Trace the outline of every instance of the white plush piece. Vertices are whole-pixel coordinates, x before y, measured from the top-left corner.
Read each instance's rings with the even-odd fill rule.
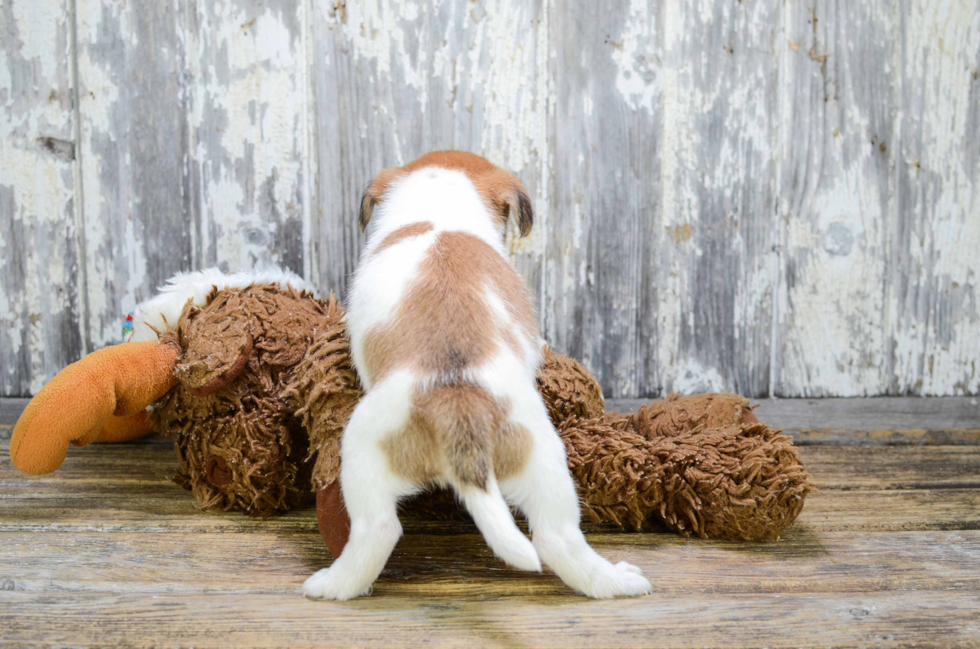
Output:
[[[276,284],[283,288],[289,287],[316,294],[314,286],[291,271],[274,266],[261,269],[228,274],[215,267],[196,271],[178,273],[159,289],[159,294],[139,304],[133,312],[133,330],[126,342],[158,340],[158,332],[162,334],[175,327],[183,309],[189,300],[197,307],[205,306],[207,297],[213,289],[244,288],[254,284]]]

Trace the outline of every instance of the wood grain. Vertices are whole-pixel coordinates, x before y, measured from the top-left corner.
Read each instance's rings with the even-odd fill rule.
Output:
[[[539,575],[512,571],[495,558],[471,523],[403,518],[405,532],[370,597],[342,604],[307,601],[297,591],[304,578],[332,561],[319,535],[311,508],[262,521],[231,513],[200,512],[193,498],[168,481],[175,459],[169,441],[152,437],[133,443],[72,448],[60,471],[38,479],[20,474],[9,464],[5,437],[0,446],[0,643],[12,645],[183,645],[282,646],[383,644],[387,646],[742,646],[976,646],[980,639],[975,613],[980,609],[980,446],[806,446],[800,452],[821,488],[809,497],[802,515],[777,543],[740,543],[686,539],[667,533],[627,533],[586,525],[589,541],[603,556],[639,565],[654,583],[654,595],[602,603],[575,596],[548,570]],[[969,420],[969,400],[952,401],[945,411],[917,400],[872,400],[897,419],[920,428]],[[780,405],[782,415],[820,421],[820,404]],[[869,405],[853,405],[856,426],[874,418]]]
[[[808,470],[826,488],[850,488],[891,489],[914,488],[918,485],[937,487],[980,480],[980,446],[901,445],[882,447],[855,447],[844,445],[822,445],[802,447],[799,451]],[[139,443],[113,444],[95,444],[80,448],[70,448],[62,470],[45,476],[28,476],[17,471],[6,456],[0,456],[0,483],[12,485],[31,485],[40,490],[56,490],[76,486],[171,486],[170,478],[178,463],[171,441],[160,437],[149,437]],[[2,442],[0,453],[5,453],[7,442]]]
[[[344,292],[363,240],[354,223],[358,201],[369,177],[438,147],[471,149],[518,173],[530,191],[537,219],[531,238],[509,239],[510,253],[534,294],[543,331],[559,350],[584,359],[611,397],[645,397],[669,391],[733,390],[752,396],[973,395],[979,392],[980,310],[975,290],[980,240],[980,102],[980,6],[964,1],[891,0],[760,2],[619,0],[611,4],[504,0],[347,3],[323,0],[177,0],[168,3],[47,0],[17,0],[3,5],[0,69],[0,396],[32,395],[59,369],[85,352],[117,341],[123,317],[175,271],[217,265],[230,270],[275,262],[301,272],[324,291]]]
[[[407,4],[392,0],[371,3],[315,2],[312,16],[313,90],[316,101],[317,211],[312,235],[321,289],[345,293],[363,238],[355,222],[362,194],[372,177],[385,167],[404,165],[427,151],[452,148],[476,151],[517,174],[529,192],[535,211],[535,230],[530,239],[512,243],[513,254],[535,296],[545,289],[540,274],[544,238],[549,226],[549,167],[551,154],[549,132],[548,22],[542,2],[489,1]]]
[[[181,74],[186,78],[187,126],[191,143],[187,174],[190,182],[195,267],[217,266],[228,271],[272,264],[282,265],[301,274],[308,271],[309,214],[306,160],[313,154],[308,148],[308,121],[305,24],[308,3],[283,0],[237,0],[233,2],[210,0],[186,3],[182,28],[184,69]]]
[[[772,249],[775,242],[773,223],[776,196],[772,182],[776,159],[773,124],[779,122],[777,60],[773,52],[782,3],[771,1],[733,4],[724,0],[665,4],[663,167],[662,226],[653,236],[663,242],[658,281],[661,292],[658,360],[665,375],[663,389],[687,393],[730,391],[761,396],[769,394],[773,288],[777,274]]]
[[[192,264],[191,215],[192,194],[185,168],[186,158],[192,148],[185,115],[187,110],[180,26],[181,11],[176,3],[108,3],[97,0],[75,0],[78,40],[79,118],[79,180],[83,186],[80,209],[84,226],[84,264],[79,277],[85,301],[84,335],[87,352],[122,341],[122,322],[138,302],[150,297],[165,280]]]
[[[115,488],[86,485],[20,485],[5,483],[0,531],[113,532],[158,532],[181,531],[233,533],[247,533],[262,530],[311,533],[316,531],[315,512],[311,509],[300,510],[264,521],[245,517],[238,513],[201,512],[192,496],[171,485],[120,485]],[[809,497],[804,512],[795,524],[814,533],[854,531],[884,532],[895,531],[936,531],[960,529],[980,529],[980,495],[972,483],[964,487],[875,490],[826,490]],[[423,520],[401,516],[406,533],[436,533],[445,534],[472,533],[475,529],[470,523]],[[612,532],[612,527],[583,524],[584,530]]]
[[[980,321],[977,317],[976,278],[980,272],[980,258],[976,253],[980,240],[980,146],[975,135],[980,129],[980,25],[977,21],[977,7],[965,2],[936,3],[925,0],[905,0],[897,2],[905,48],[895,73],[903,107],[896,117],[895,170],[895,215],[890,234],[889,302],[889,337],[892,342],[891,354],[885,358],[890,368],[891,392],[899,394],[977,394],[980,382],[976,361],[980,354]]]
[[[881,593],[898,590],[976,592],[980,586],[976,563],[980,555],[980,531],[875,533],[847,532],[816,535],[799,529],[778,542],[749,545],[687,539],[665,534],[589,534],[589,543],[610,560],[624,560],[640,567],[656,583],[659,596],[762,594]],[[251,534],[175,533],[168,534],[5,532],[4,554],[0,559],[0,576],[14,583],[8,590],[35,592],[48,591],[193,594],[294,594],[305,577],[332,561],[320,537],[314,533],[255,532]],[[409,534],[400,540],[376,587],[390,597],[451,596],[461,602],[497,598],[557,596],[570,599],[572,594],[553,574],[531,575],[509,568],[493,555],[479,534],[443,535]]]
[[[970,397],[923,398],[912,397],[880,397],[876,398],[768,399],[751,400],[759,419],[786,432],[797,445],[946,445],[980,445],[980,400]],[[628,413],[636,411],[649,401],[641,399],[608,399],[605,410]]]
[[[787,90],[783,97],[785,127],[781,133],[779,222],[782,268],[779,299],[776,393],[787,396],[881,395],[888,389],[885,291],[886,259],[886,222],[891,218],[895,159],[893,112],[899,101],[890,67],[902,46],[894,37],[896,13],[888,0],[841,4],[819,0],[787,5],[786,33],[777,49]]]
[[[264,521],[248,518],[237,513],[201,512],[192,496],[169,481],[176,464],[172,449],[165,444],[94,445],[72,450],[60,471],[37,479],[19,473],[0,455],[0,531],[50,530],[59,531],[150,532],[196,531],[220,533],[252,533],[267,529],[279,532],[315,532],[315,514],[309,508]],[[804,462],[822,489],[808,498],[804,511],[796,525],[813,533],[852,531],[886,531],[980,529],[980,454],[975,447],[909,446],[868,448],[839,446],[819,446],[802,448]],[[403,524],[408,533],[473,533],[471,523],[421,520],[403,516]],[[591,531],[610,531],[608,526],[585,525]]]
[[[75,89],[72,79],[72,3],[67,0],[17,0],[0,4],[0,205],[0,395],[34,393],[52,376],[82,353],[81,321],[83,307],[77,278],[82,237],[77,219],[80,185],[76,177],[75,118],[72,111]]]
[[[800,445],[822,444],[827,445],[973,445],[980,444],[980,400],[970,397],[921,398],[913,397],[888,397],[884,398],[822,399],[759,399],[751,402],[758,406],[755,411],[761,420],[787,432]],[[0,398],[0,438],[4,440],[29,400]],[[607,411],[632,412],[649,402],[643,399],[610,399],[605,402]],[[153,436],[141,439],[139,443],[170,443],[161,437]]]
[[[48,644],[218,645],[245,646],[555,646],[796,646],[821,637],[840,645],[916,645],[954,647],[976,646],[975,615],[980,598],[976,593],[916,592],[838,596],[820,594],[723,597],[654,595],[629,600],[587,601],[581,598],[519,597],[462,602],[451,596],[393,600],[378,588],[374,597],[343,604],[311,602],[295,594],[189,595],[161,595],[134,598],[131,594],[0,592],[4,638],[12,644],[36,643],[41,628]],[[58,610],[57,624],[52,624],[50,610]]]
[[[546,224],[546,282],[540,307],[544,336],[557,348],[583,361],[601,380],[608,395],[654,394],[661,389],[661,365],[657,362],[659,278],[657,272],[663,244],[660,198],[661,159],[652,153],[662,148],[663,92],[663,25],[656,5],[624,1],[612,3],[575,2],[573,10],[555,12],[549,36],[555,54],[555,123],[562,125],[554,140],[555,170],[552,211]]]

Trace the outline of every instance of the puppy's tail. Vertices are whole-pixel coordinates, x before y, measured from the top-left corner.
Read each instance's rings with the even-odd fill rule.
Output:
[[[493,472],[493,443],[504,416],[503,411],[492,395],[482,388],[468,384],[435,387],[417,397],[416,406],[434,432],[449,465],[451,482],[491,549],[508,564],[522,570],[541,571],[541,564],[538,555],[528,538],[517,528],[509,508],[503,498]]]

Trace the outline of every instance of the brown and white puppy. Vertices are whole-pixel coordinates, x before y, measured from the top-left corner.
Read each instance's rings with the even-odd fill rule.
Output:
[[[406,166],[381,172],[364,194],[360,219],[369,236],[348,299],[348,325],[354,362],[366,392],[353,413],[343,434],[341,485],[351,520],[350,540],[334,565],[311,576],[302,587],[307,597],[344,600],[368,593],[403,531],[396,514],[397,501],[430,485],[452,486],[494,552],[513,567],[540,572],[542,559],[574,590],[598,598],[649,593],[651,586],[634,565],[612,564],[592,551],[581,532],[579,503],[563,447],[534,384],[542,348],[527,288],[505,257],[504,234],[507,217],[514,218],[523,236],[532,225],[531,205],[520,180],[476,155],[450,151],[428,154]],[[520,509],[529,520],[533,543],[515,526],[508,503]]]

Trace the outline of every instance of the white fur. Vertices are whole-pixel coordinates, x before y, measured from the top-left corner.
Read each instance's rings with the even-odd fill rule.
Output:
[[[291,271],[276,267],[270,267],[262,269],[227,274],[215,267],[197,271],[178,273],[159,289],[158,295],[137,305],[133,315],[133,331],[127,342],[157,340],[160,334],[175,327],[184,307],[189,300],[197,307],[205,306],[207,297],[213,289],[242,288],[259,283],[277,284],[283,288],[290,286],[297,290],[315,293],[314,286]]]
[[[367,391],[350,418],[342,439],[341,487],[351,520],[351,535],[343,552],[330,568],[315,573],[303,585],[303,594],[312,598],[344,600],[369,593],[402,531],[396,512],[397,501],[421,489],[390,472],[380,441],[406,427],[414,394],[429,385],[434,377],[416,375],[407,369],[393,372],[375,384],[365,373],[363,343],[366,333],[390,320],[439,232],[458,229],[476,235],[503,256],[502,233],[472,183],[463,173],[437,168],[419,169],[391,186],[369,222],[368,243],[353,282],[348,302],[348,326],[355,364]],[[499,482],[492,475],[486,490],[464,484],[455,484],[449,467],[444,467],[441,481],[455,489],[493,551],[513,567],[539,572],[542,560],[576,591],[597,598],[647,594],[652,588],[637,567],[624,563],[614,565],[592,551],[581,532],[579,502],[568,468],[564,447],[551,422],[534,381],[541,358],[540,340],[516,327],[509,306],[496,294],[485,294],[490,308],[520,341],[525,352],[522,358],[503,343],[491,360],[464,377],[510,404],[509,421],[523,426],[532,434],[532,449],[523,473]],[[378,243],[398,228],[422,221],[432,222],[435,231],[406,239],[377,252]],[[507,502],[526,514],[533,537],[532,543],[515,526]]]

